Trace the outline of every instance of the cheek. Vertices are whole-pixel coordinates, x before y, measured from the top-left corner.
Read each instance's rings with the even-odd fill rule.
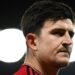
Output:
[[[61,39],[57,39],[52,37],[44,39],[42,38],[39,43],[37,48],[40,48],[38,49],[44,53],[45,52],[46,52],[50,53],[51,51],[51,53],[55,51],[61,46],[62,40]]]
[[[51,50],[52,51],[56,50],[56,48],[57,50],[60,45],[62,46],[62,44],[63,38],[58,37],[50,34],[43,34],[42,32],[42,36],[41,34],[40,38],[37,39],[37,49],[39,50],[43,50],[45,53],[48,49],[49,52]]]
[[[57,52],[61,46],[61,41],[62,43],[61,39],[57,39],[57,40],[52,38],[48,38],[45,40],[46,39],[41,39],[38,44],[37,49],[38,47],[38,51],[37,55],[38,59],[40,59],[44,61],[51,59],[51,60],[55,59],[55,57]],[[44,58],[44,59],[43,60],[43,58]]]
[[[52,40],[50,44],[50,47],[55,50],[56,49],[60,46],[62,45],[62,41],[60,40]]]
[[[51,39],[51,37],[45,41],[45,46],[48,46],[46,47],[54,51],[55,50],[59,48],[62,44],[62,39],[58,38],[56,38],[52,37]]]

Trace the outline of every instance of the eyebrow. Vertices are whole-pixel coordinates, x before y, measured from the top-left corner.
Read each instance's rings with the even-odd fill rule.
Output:
[[[56,28],[51,31],[52,33],[60,31],[61,32],[65,32],[66,30],[67,29],[60,28]],[[73,35],[75,34],[74,30],[69,30],[67,31]]]
[[[53,30],[57,31],[66,31],[66,29],[60,28],[56,28],[52,29],[53,32]],[[70,29],[72,30],[67,30],[73,32],[74,32],[74,30]]]
[[[51,33],[62,32],[62,33],[66,31],[65,29],[60,28],[56,28],[54,29],[53,29],[50,31]]]

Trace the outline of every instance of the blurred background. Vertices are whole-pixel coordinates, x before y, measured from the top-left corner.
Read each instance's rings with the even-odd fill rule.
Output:
[[[26,51],[25,42],[22,42],[26,40],[25,39],[23,36],[22,32],[20,30],[20,21],[22,16],[24,12],[33,2],[37,1],[39,0],[2,0],[0,3],[0,47],[1,45],[0,50],[0,61],[12,63],[13,62],[19,61],[20,63],[19,59],[20,60]],[[70,63],[70,65],[65,69],[61,70],[59,75],[74,75],[75,73],[75,58],[74,53],[75,51],[73,51],[72,54],[73,54],[70,60],[71,60]],[[73,10],[75,13],[75,4],[74,0],[53,0],[56,1],[64,2],[64,3],[69,5]],[[73,46],[73,50],[75,49]],[[19,36],[19,40],[18,38]],[[21,53],[20,51],[21,49]],[[17,56],[16,54],[17,52]],[[6,57],[5,55],[6,53]],[[14,54],[14,58],[13,56]],[[74,38],[75,40],[75,37]],[[11,53],[8,53],[9,52]],[[10,57],[12,58],[9,58]]]
[[[15,27],[15,28],[20,28],[20,25],[19,24],[20,24],[21,17],[26,9],[34,2],[39,0],[3,0],[0,2],[0,29],[5,29],[5,28]],[[75,11],[75,3],[74,0],[56,0],[57,1],[63,2],[71,6],[72,9]],[[40,1],[40,0],[39,1]],[[55,1],[55,0],[54,0]]]

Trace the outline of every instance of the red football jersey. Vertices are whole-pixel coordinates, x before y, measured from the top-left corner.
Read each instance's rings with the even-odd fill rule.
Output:
[[[27,65],[22,65],[22,67],[13,75],[39,75],[33,68]]]

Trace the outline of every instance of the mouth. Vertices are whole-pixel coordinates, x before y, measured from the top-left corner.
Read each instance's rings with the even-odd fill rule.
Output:
[[[70,57],[70,53],[72,53],[68,50],[61,50],[57,52],[66,57]]]

